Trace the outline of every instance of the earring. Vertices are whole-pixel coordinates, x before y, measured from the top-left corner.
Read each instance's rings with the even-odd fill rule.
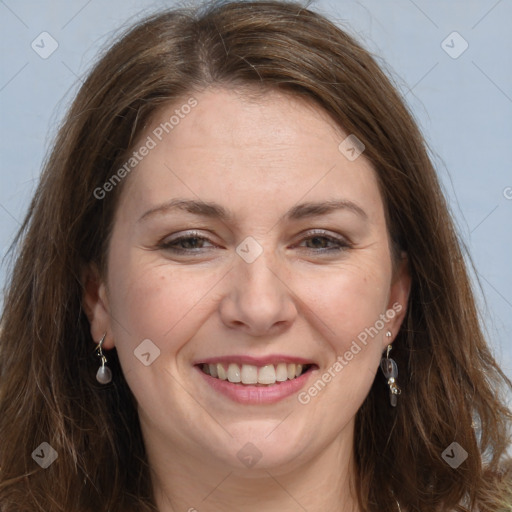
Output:
[[[393,359],[389,358],[389,354],[392,349],[392,345],[388,343],[387,349],[386,356],[381,359],[380,367],[384,375],[388,380],[388,384],[390,392],[390,400],[391,406],[396,407],[397,403],[397,395],[401,394],[401,390],[396,383],[396,379],[398,375],[398,368],[396,363]],[[386,337],[391,338],[392,334],[390,331],[386,331]]]
[[[101,365],[98,370],[96,376],[97,381],[102,384],[108,384],[112,379],[112,374],[111,369],[104,365],[107,361],[107,359],[103,353],[102,348],[102,344],[106,336],[106,332],[99,342],[97,349],[98,355],[101,359]]]

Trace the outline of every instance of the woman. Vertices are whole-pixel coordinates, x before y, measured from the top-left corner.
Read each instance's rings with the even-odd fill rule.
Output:
[[[103,56],[84,83],[63,124],[18,239],[19,251],[2,314],[0,500],[5,511],[297,511],[510,511],[512,492],[505,459],[511,415],[500,394],[512,385],[495,362],[483,337],[461,250],[422,136],[396,91],[368,53],[325,18],[292,2],[227,2],[194,11],[178,10],[156,14],[133,27]]]

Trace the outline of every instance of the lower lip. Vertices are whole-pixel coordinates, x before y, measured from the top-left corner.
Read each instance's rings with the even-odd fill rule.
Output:
[[[275,403],[285,398],[298,392],[305,384],[315,369],[310,369],[299,377],[292,380],[288,380],[283,382],[276,382],[276,384],[268,386],[259,386],[239,384],[235,384],[228,381],[212,377],[204,373],[197,365],[195,368],[212,388],[225,396],[238,403],[255,405],[260,404],[268,404]]]

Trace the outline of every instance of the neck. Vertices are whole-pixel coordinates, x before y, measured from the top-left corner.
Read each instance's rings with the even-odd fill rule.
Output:
[[[279,467],[267,467],[257,464],[249,470],[225,465],[214,460],[174,448],[167,453],[160,448],[170,444],[146,441],[148,458],[152,472],[153,489],[159,512],[231,512],[238,509],[247,512],[296,512],[304,509],[310,512],[361,512],[355,497],[354,482],[355,468],[353,458],[353,436],[337,438],[316,456],[302,463],[293,460]]]

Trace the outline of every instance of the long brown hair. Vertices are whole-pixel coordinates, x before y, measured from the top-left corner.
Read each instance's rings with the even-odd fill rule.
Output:
[[[159,108],[214,84],[276,89],[307,98],[325,110],[346,132],[355,134],[366,146],[365,155],[375,168],[386,209],[389,232],[396,246],[408,253],[412,284],[406,317],[394,343],[393,355],[399,366],[402,391],[397,409],[389,407],[385,380],[378,375],[356,418],[357,495],[363,511],[396,512],[396,500],[408,511],[510,511],[512,492],[504,461],[512,415],[501,394],[512,385],[493,359],[483,335],[461,247],[424,141],[406,106],[372,56],[339,27],[296,2],[263,1],[259,2],[216,2],[195,10],[169,10],[152,15],[130,28],[99,60],[81,88],[62,125],[17,240],[14,265],[5,295],[0,348],[0,469],[0,501],[5,512],[101,512],[156,510],[134,398],[124,379],[114,348],[108,355],[114,382],[103,387],[94,380],[99,361],[82,306],[84,268],[93,262],[105,273],[106,249],[122,182],[101,200],[93,192],[110,179]],[[32,452],[45,441],[58,453],[58,459],[45,470],[34,462]],[[455,441],[468,453],[468,458],[454,470],[441,455]]]

